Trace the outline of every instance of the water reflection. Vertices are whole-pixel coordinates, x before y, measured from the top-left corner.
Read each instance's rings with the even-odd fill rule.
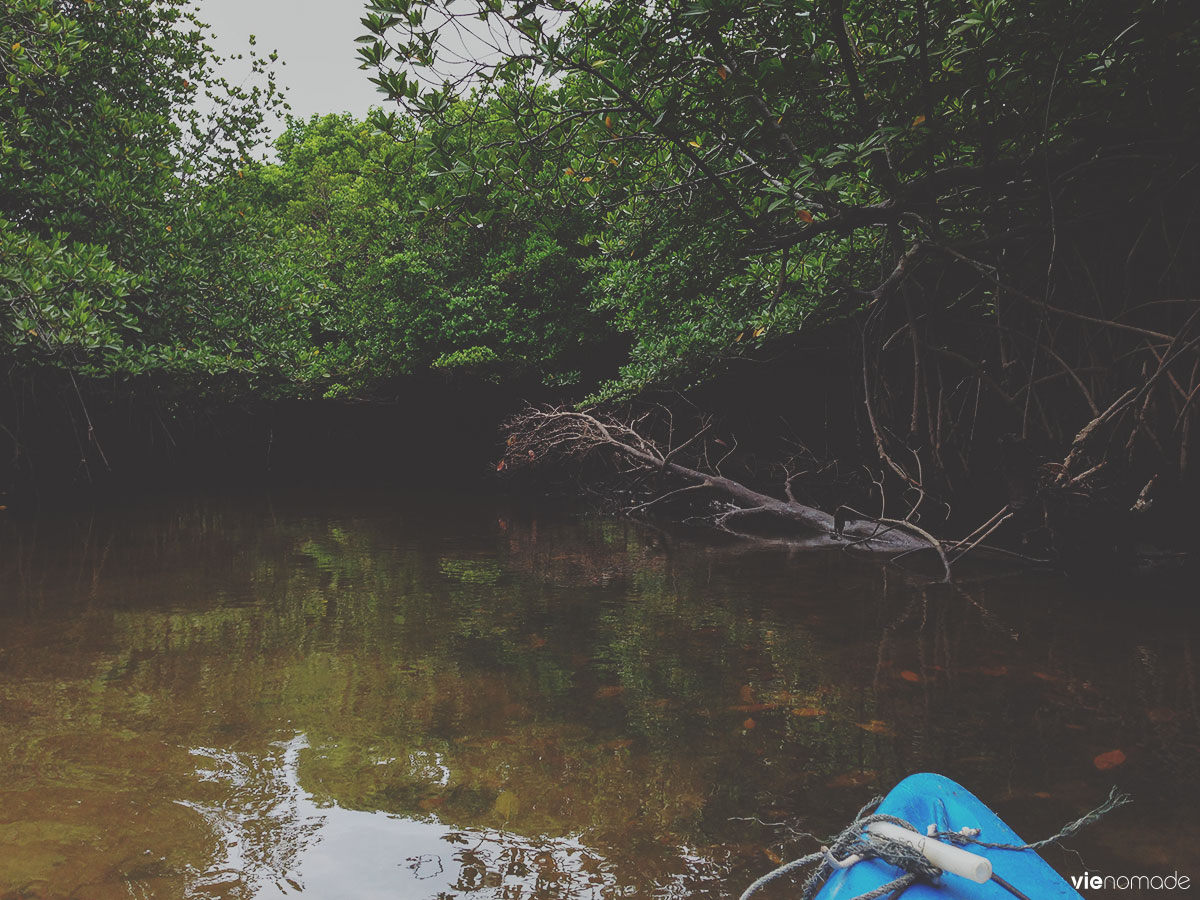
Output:
[[[938,770],[971,786],[1029,837],[1043,836],[1104,797],[1114,780],[1136,796],[1136,806],[1077,844],[1085,858],[1050,854],[1064,872],[1184,868],[1199,832],[1190,814],[1200,796],[1193,610],[1182,606],[1134,604],[1122,594],[1080,596],[1056,580],[983,574],[957,591],[845,556],[675,536],[628,523],[517,512],[488,503],[298,496],[283,501],[193,501],[0,529],[0,897],[267,897],[301,892],[318,897],[729,897],[778,859],[812,849],[796,834],[835,832],[866,799],[913,770]]]
[[[480,898],[585,898],[611,895],[617,887],[602,858],[575,838],[530,838],[499,829],[453,829],[432,816],[417,820],[380,812],[346,809],[330,801],[320,802],[300,785],[300,754],[311,749],[306,736],[300,735],[272,747],[266,758],[215,748],[196,748],[190,752],[204,761],[197,777],[224,786],[224,803],[214,804],[187,803],[205,818],[217,840],[212,864],[189,885],[189,895],[276,897],[302,894],[326,898],[351,895],[357,898],[446,897],[464,893]],[[413,776],[445,788],[451,771],[435,756],[415,755],[405,762]],[[375,765],[390,765],[398,761],[381,758]],[[516,801],[500,801],[501,807]]]

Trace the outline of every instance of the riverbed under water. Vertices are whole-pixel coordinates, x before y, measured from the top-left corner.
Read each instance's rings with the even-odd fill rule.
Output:
[[[815,848],[800,832],[835,833],[867,801],[913,771],[941,771],[976,792],[1028,840],[1042,837],[1102,802],[1115,783],[1136,801],[1046,858],[1064,874],[1199,873],[1200,744],[1195,659],[1200,622],[1192,601],[1146,585],[1077,588],[1056,577],[975,570],[957,590],[843,551],[805,551],[582,514],[522,508],[497,500],[328,493],[167,500],[0,525],[0,898],[414,898],[731,898],[772,865]]]

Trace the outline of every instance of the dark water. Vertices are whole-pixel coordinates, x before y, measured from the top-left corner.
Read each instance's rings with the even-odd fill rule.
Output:
[[[1047,859],[1064,873],[1200,873],[1198,718],[1194,604],[1144,588],[1074,589],[1053,578],[975,573],[961,592],[836,552],[800,552],[663,532],[626,522],[506,509],[496,503],[393,497],[294,497],[174,502],[0,527],[0,898],[147,898],[153,897],[484,898],[731,897],[772,864],[814,848],[795,832],[836,832],[864,802],[912,771],[935,770],[964,782],[1031,840],[1100,803],[1116,782],[1137,801]]]

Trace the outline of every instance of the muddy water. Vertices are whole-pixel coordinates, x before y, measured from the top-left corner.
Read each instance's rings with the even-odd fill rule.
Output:
[[[475,898],[731,897],[776,861],[813,849],[799,832],[836,832],[864,802],[912,771],[937,770],[971,787],[1027,838],[1041,837],[1100,802],[1115,782],[1137,801],[1047,859],[1063,873],[1200,873],[1194,848],[1200,844],[1195,615],[1188,598],[1144,586],[1078,589],[1052,578],[973,572],[959,591],[837,552],[805,552],[656,530],[626,522],[415,497],[295,496],[169,501],[102,513],[0,523],[0,891],[2,898]]]

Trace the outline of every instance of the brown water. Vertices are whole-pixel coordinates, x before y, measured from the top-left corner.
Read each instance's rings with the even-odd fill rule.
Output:
[[[0,898],[258,897],[369,898],[732,897],[773,862],[813,849],[796,831],[836,832],[864,802],[912,771],[938,770],[975,790],[1028,839],[1042,836],[1100,802],[1116,782],[1137,800],[1063,850],[1045,854],[1064,874],[1181,872],[1197,877],[1198,699],[1193,658],[1199,625],[1191,604],[1120,588],[1087,596],[1054,578],[976,573],[960,593],[839,552],[805,552],[660,531],[623,521],[509,510],[492,501],[298,496],[162,502],[113,512],[0,525]],[[1117,749],[1126,761],[1101,771],[1095,757]]]

